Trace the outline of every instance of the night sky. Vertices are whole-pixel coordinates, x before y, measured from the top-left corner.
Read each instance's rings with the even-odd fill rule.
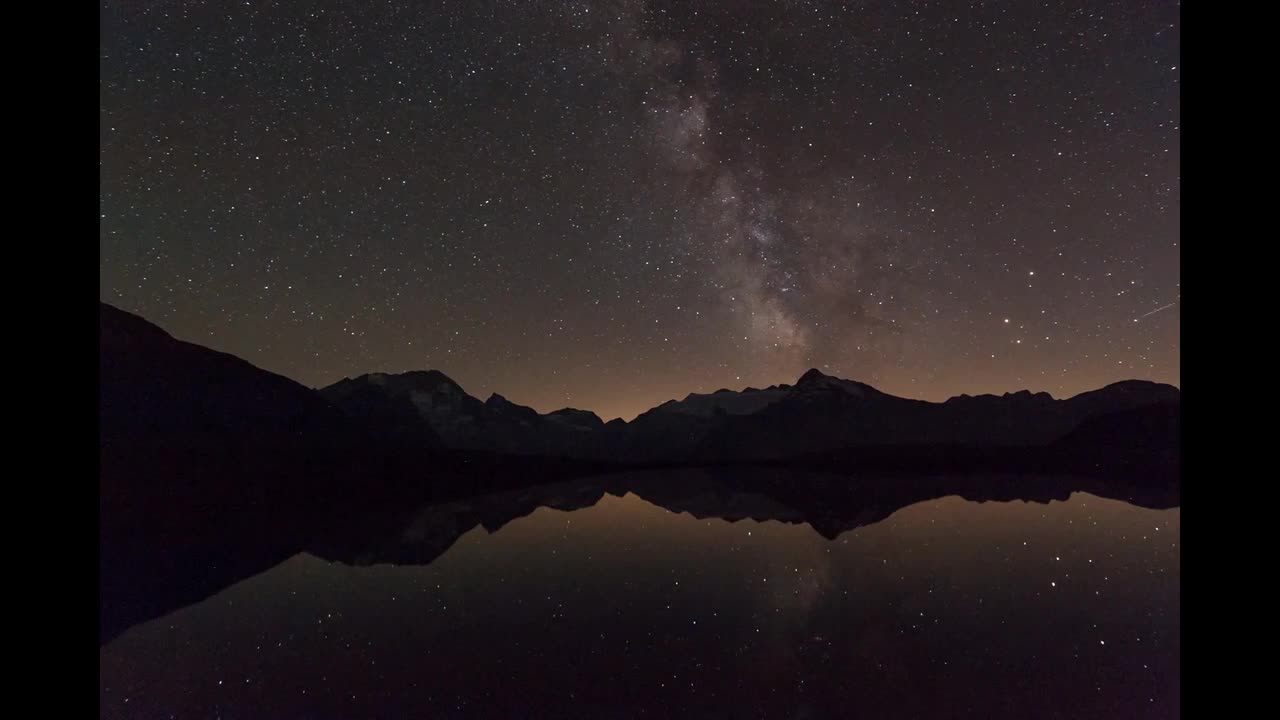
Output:
[[[100,298],[189,339],[315,387],[368,372],[439,368],[482,399],[492,391],[545,412],[568,405],[624,418],[689,392],[793,382],[809,366],[909,397],[939,400],[960,393],[1047,390],[1059,398],[1125,378],[1180,383],[1179,6],[1173,2],[594,2],[308,2],[156,2],[101,4]]]

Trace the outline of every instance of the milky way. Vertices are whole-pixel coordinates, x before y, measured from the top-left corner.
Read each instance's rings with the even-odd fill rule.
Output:
[[[295,3],[160,2],[101,5],[101,297],[172,331],[315,386],[365,372],[439,368],[480,397],[494,391],[545,411],[568,405],[624,417],[686,392],[792,381],[810,365],[912,398],[1033,388],[1062,396],[1132,377],[1179,382],[1179,7],[1174,3],[1085,2],[1058,5],[994,3],[647,2]]]

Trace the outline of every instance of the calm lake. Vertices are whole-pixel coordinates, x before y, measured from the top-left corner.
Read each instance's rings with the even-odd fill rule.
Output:
[[[783,477],[776,492],[636,477],[601,487],[588,483],[427,507],[358,546],[302,551],[197,603],[131,627],[99,650],[102,717],[141,718],[563,718],[700,717],[713,718],[1179,718],[1180,510],[1173,502],[1160,510],[1077,490],[1056,497],[974,501],[954,495],[913,499],[789,502],[799,491]]]

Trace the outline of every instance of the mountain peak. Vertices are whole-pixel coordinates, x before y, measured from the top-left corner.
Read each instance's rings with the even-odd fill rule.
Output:
[[[862,397],[884,395],[877,390],[861,382],[844,379],[826,374],[814,368],[805,372],[799,379],[794,386],[777,386],[780,388],[793,389],[804,393],[836,391],[855,397]]]
[[[517,404],[497,393],[492,393],[484,402],[485,407],[496,412],[503,413],[515,413],[523,416],[527,419],[537,418],[538,412],[532,408]]]
[[[1180,392],[1179,388],[1173,385],[1146,380],[1134,379],[1128,379],[1114,382],[1107,385],[1098,390],[1117,391],[1131,391],[1154,390],[1168,392]]]
[[[549,413],[544,416],[549,419],[584,428],[592,428],[604,426],[604,422],[594,412],[572,408],[563,408]]]
[[[363,380],[371,384],[391,388],[400,392],[411,390],[430,392],[437,392],[442,391],[450,394],[465,395],[465,391],[457,382],[438,370],[418,370],[401,373],[372,373],[362,376]]]
[[[1131,400],[1140,399],[1146,402],[1177,402],[1180,398],[1180,389],[1172,385],[1143,380],[1125,380],[1115,382],[1098,389],[1084,392],[1070,398],[1071,401],[1093,401],[1099,398],[1127,398]]]
[[[484,403],[484,407],[498,417],[503,417],[527,423],[534,423],[538,421],[539,416],[536,410],[530,407],[520,405],[511,401],[497,393],[492,393]]]
[[[798,386],[805,385],[820,381],[829,377],[814,367],[804,373],[797,381],[794,385]]]

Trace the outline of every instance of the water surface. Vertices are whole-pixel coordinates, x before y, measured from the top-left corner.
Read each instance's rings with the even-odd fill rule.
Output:
[[[133,627],[100,649],[103,717],[189,718],[486,717],[970,717],[1064,718],[1179,717],[1179,508],[1152,509],[1076,491],[1063,500],[974,502],[950,495],[895,508],[858,508],[838,524],[759,492],[714,490],[648,494],[640,482],[634,491],[603,492],[570,502],[522,497],[518,514],[469,527],[463,516],[489,513],[474,502],[426,509],[383,539],[334,561],[303,551],[196,604]]]

